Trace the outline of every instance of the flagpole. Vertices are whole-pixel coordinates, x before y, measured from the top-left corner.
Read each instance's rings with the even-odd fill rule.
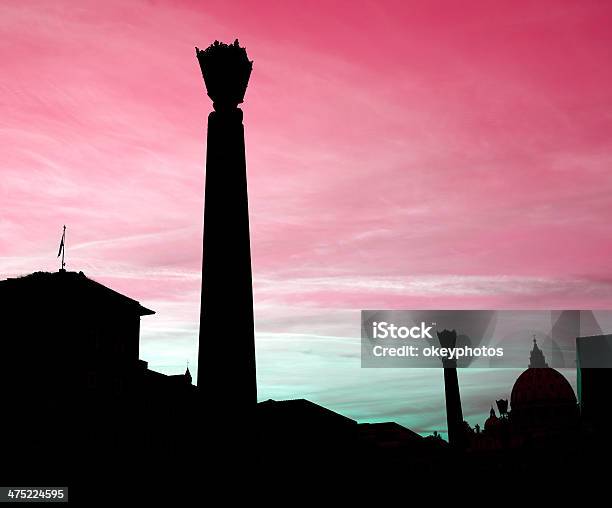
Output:
[[[65,270],[65,259],[64,261],[65,255],[65,237],[66,227],[64,224],[63,229],[63,238],[64,240],[62,252],[62,270]]]
[[[61,261],[61,265],[60,272],[65,272],[65,241],[66,227],[64,224],[63,228],[63,232],[62,236],[58,253],[58,258],[61,253],[62,258]]]

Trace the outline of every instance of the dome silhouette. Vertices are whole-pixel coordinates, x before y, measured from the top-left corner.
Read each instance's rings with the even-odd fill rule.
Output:
[[[511,394],[511,405],[512,411],[519,411],[533,407],[565,405],[575,406],[577,402],[574,392],[570,384],[567,380],[561,373],[554,369],[549,367],[542,368],[529,368],[522,373],[515,382]]]
[[[576,396],[572,387],[566,378],[558,371],[548,366],[544,354],[539,348],[534,336],[529,368],[520,375],[513,386],[510,399],[512,421],[517,428],[529,433],[548,432],[554,429],[573,427],[577,423],[578,415],[578,408]]]

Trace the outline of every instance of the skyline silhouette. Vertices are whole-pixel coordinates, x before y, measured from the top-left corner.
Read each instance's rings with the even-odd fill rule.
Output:
[[[610,449],[608,392],[612,378],[610,368],[581,368],[580,406],[569,382],[548,364],[534,337],[528,366],[514,382],[510,399],[497,399],[488,419],[473,427],[463,419],[460,392],[455,362],[442,362],[443,369],[435,369],[444,380],[450,443],[443,441],[437,432],[424,437],[395,422],[361,423],[306,399],[270,400],[244,405],[251,388],[237,377],[230,392],[210,397],[212,377],[201,377],[207,382],[197,388],[188,367],[182,375],[168,376],[151,370],[139,354],[141,317],[155,313],[138,302],[77,273],[61,269],[0,281],[0,304],[3,328],[2,358],[21,359],[28,349],[35,360],[25,378],[20,362],[5,362],[0,377],[0,393],[7,406],[18,408],[0,422],[3,459],[0,476],[11,485],[39,482],[70,486],[71,499],[88,500],[93,495],[156,497],[181,485],[189,485],[180,495],[203,497],[192,489],[226,490],[237,478],[245,487],[274,479],[281,492],[297,479],[317,480],[314,491],[322,488],[329,475],[348,479],[364,469],[378,466],[386,478],[452,468],[454,481],[463,482],[476,473],[481,480],[491,480],[501,473],[509,479],[517,471],[547,480],[590,477],[599,471],[593,459]],[[581,362],[609,351],[612,335],[579,338]],[[456,331],[443,330],[437,334],[442,346],[452,347],[458,337]],[[113,483],[113,492],[98,492],[110,473]],[[153,491],[141,492],[151,481],[164,482]],[[206,340],[202,341],[202,359],[212,350]],[[146,484],[134,480],[133,470],[143,473]]]
[[[70,226],[68,266],[150,305],[158,314],[143,327],[143,355],[152,367],[169,374],[183,373],[187,360],[197,376],[197,356],[206,116],[209,110],[192,47],[217,39],[231,42],[238,36],[262,65],[256,69],[257,88],[247,90],[245,107],[255,301],[257,356],[268,365],[259,378],[260,399],[295,397],[314,399],[359,419],[386,419],[402,409],[393,403],[378,408],[374,386],[384,381],[398,397],[404,384],[418,386],[442,407],[437,381],[408,373],[352,375],[360,308],[435,308],[612,308],[607,251],[610,243],[608,199],[611,183],[605,162],[609,123],[601,116],[609,101],[608,59],[610,6],[572,2],[494,7],[483,2],[434,11],[422,3],[330,4],[297,17],[290,6],[242,3],[243,8],[211,2],[206,10],[145,2],[82,4],[83,16],[59,0],[51,6],[6,2],[0,24],[7,43],[2,77],[3,161],[0,194],[0,273],[4,278],[55,268],[60,225]],[[481,419],[489,414],[477,386],[492,382],[500,392],[513,382],[511,376],[495,381],[471,372],[465,410]],[[416,421],[405,409],[401,420],[412,428],[440,430],[445,418],[441,411]],[[321,356],[337,376],[318,376]],[[417,396],[411,406],[428,411]]]
[[[520,370],[457,370],[450,364],[430,372],[360,368],[359,314],[361,309],[558,309],[551,329],[573,343],[576,333],[571,309],[612,309],[609,255],[612,180],[606,164],[612,123],[602,114],[612,97],[608,65],[612,7],[571,2],[564,6],[491,7],[479,0],[464,9],[435,9],[413,2],[325,6],[315,15],[302,9],[300,23],[291,7],[263,3],[253,15],[248,5],[199,7],[139,2],[123,7],[111,0],[102,10],[86,3],[79,11],[60,0],[52,7],[7,2],[0,27],[9,42],[0,111],[6,120],[0,211],[0,286],[5,359],[2,389],[11,398],[41,402],[2,424],[9,457],[3,469],[16,479],[32,467],[17,445],[25,440],[32,454],[68,443],[53,478],[67,475],[81,485],[98,481],[112,464],[122,476],[141,468],[155,480],[198,482],[198,459],[256,480],[269,469],[282,476],[312,471],[355,473],[375,460],[412,471],[451,469],[489,474],[547,467],[564,477],[607,444],[609,411],[601,407],[610,386],[609,373],[580,370],[534,339],[531,357]],[[598,356],[606,346],[597,327],[581,343],[582,353]],[[54,468],[50,455],[34,465],[37,479]],[[193,54],[194,43],[218,40],[209,47]],[[577,412],[584,392],[587,412]],[[110,348],[98,346],[103,335]]]

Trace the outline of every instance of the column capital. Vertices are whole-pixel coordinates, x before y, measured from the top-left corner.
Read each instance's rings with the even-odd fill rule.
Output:
[[[248,59],[246,48],[240,47],[237,38],[233,44],[227,44],[217,41],[204,50],[196,49],[196,55],[201,69],[208,95],[213,100],[213,106],[216,111],[223,111],[236,109],[243,101],[252,69],[253,62]]]

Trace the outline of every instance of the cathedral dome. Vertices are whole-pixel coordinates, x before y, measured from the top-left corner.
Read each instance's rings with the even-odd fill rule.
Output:
[[[529,368],[522,373],[515,382],[511,394],[511,408],[513,412],[534,407],[551,406],[575,406],[577,402],[574,392],[570,384],[564,376],[555,369],[548,367],[541,368]]]
[[[531,352],[529,368],[521,374],[514,384],[511,394],[511,408],[514,413],[534,408],[557,407],[576,407],[576,397],[570,384],[564,376],[555,369],[548,367],[543,353],[538,346],[534,335],[533,342],[533,348]]]

